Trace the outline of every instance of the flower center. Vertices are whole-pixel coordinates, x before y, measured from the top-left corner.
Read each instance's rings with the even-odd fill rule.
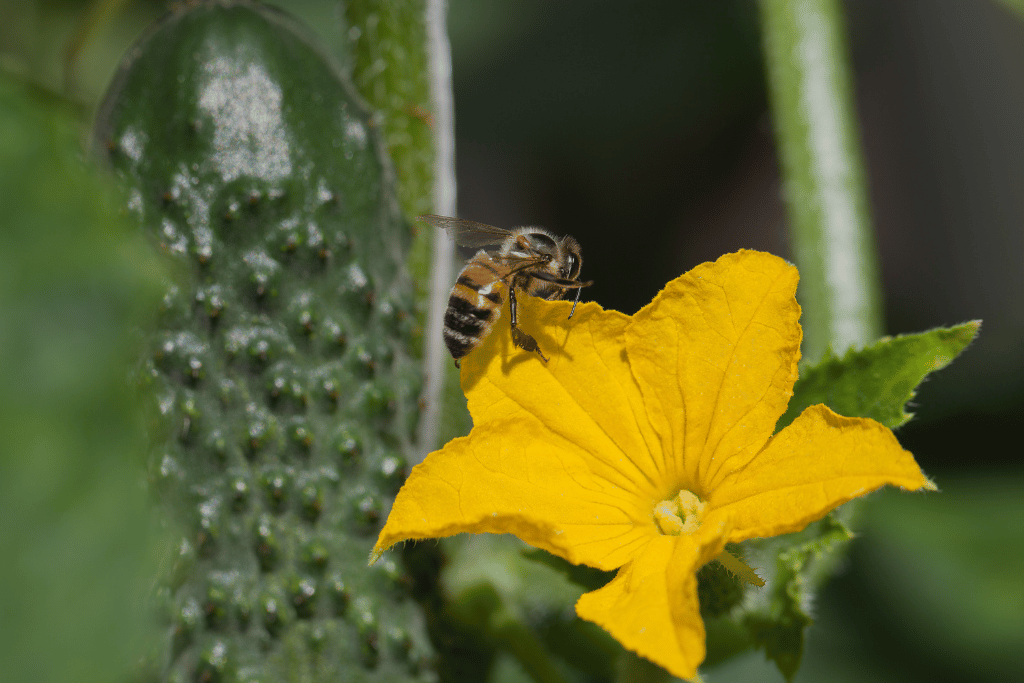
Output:
[[[661,532],[666,535],[693,534],[700,526],[706,504],[690,491],[683,489],[675,496],[657,503],[653,509],[653,516]]]

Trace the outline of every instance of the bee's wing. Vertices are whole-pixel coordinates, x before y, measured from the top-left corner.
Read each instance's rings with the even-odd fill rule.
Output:
[[[489,245],[503,244],[512,231],[468,220],[450,217],[429,214],[419,216],[418,219],[435,227],[445,229],[459,246],[477,248]]]

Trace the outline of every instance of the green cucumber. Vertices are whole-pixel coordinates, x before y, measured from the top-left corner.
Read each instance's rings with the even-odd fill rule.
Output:
[[[435,679],[422,611],[410,597],[410,580],[397,558],[367,568],[368,553],[407,469],[421,379],[413,356],[415,321],[412,285],[404,264],[412,236],[397,207],[394,175],[373,122],[344,76],[313,45],[309,33],[281,12],[250,2],[212,2],[172,11],[131,49],[100,109],[94,138],[128,188],[128,208],[175,266],[161,309],[161,329],[150,341],[143,371],[154,401],[150,480],[169,522],[182,532],[158,591],[166,618],[166,640],[150,663],[149,678],[188,681],[412,681]]]

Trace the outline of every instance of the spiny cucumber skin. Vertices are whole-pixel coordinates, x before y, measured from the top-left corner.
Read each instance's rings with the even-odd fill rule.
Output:
[[[161,330],[151,341],[144,371],[154,399],[154,444],[149,463],[152,486],[182,538],[158,591],[166,614],[166,643],[150,663],[145,678],[174,681],[433,681],[422,615],[410,597],[404,570],[390,557],[367,569],[368,553],[405,472],[419,389],[418,367],[410,357],[416,320],[404,259],[411,237],[397,210],[391,173],[377,132],[349,85],[328,65],[291,18],[256,4],[216,2],[169,14],[132,49],[109,91],[97,121],[96,138],[130,191],[129,208],[176,267],[161,307]]]

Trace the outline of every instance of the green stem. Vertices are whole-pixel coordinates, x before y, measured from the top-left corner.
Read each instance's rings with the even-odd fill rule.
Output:
[[[430,88],[427,51],[426,0],[350,0],[344,4],[345,19],[353,56],[353,79],[359,92],[381,116],[380,124],[397,174],[399,203],[408,221],[432,209],[434,144],[430,118]]]
[[[567,683],[567,679],[562,675],[544,644],[537,635],[508,605],[504,599],[490,583],[480,583],[463,592],[450,603],[448,614],[461,624],[461,628],[470,630],[475,635],[481,636],[495,648],[506,652],[515,658],[535,683]]]
[[[882,315],[878,266],[870,220],[865,178],[856,125],[841,10],[838,0],[759,0],[765,57],[789,217],[794,257],[801,274],[799,296],[803,308],[804,358],[814,363],[829,349],[839,354],[852,346],[862,346],[882,336]]]
[[[614,683],[681,683],[681,679],[676,678],[660,667],[630,651],[624,651],[618,661],[614,675]],[[691,683],[702,681],[699,675],[690,681]]]
[[[449,356],[443,340],[443,319],[446,312],[450,290],[455,277],[456,255],[454,244],[443,231],[437,230],[427,234],[431,244],[431,256],[423,360],[425,383],[421,398],[423,407],[417,440],[420,459],[439,446],[442,419],[450,423],[454,416],[468,417],[459,383],[459,374],[448,361]],[[426,17],[431,97],[435,139],[434,144],[433,213],[452,216],[457,215],[455,163],[454,102],[450,45],[447,32],[447,0],[426,0]],[[457,436],[469,431],[456,428]],[[455,393],[455,406],[448,398]]]
[[[415,221],[417,215],[428,213],[455,215],[454,128],[450,49],[447,36],[447,0],[348,0],[345,4],[346,33],[352,42],[354,80],[364,98],[380,113],[384,134],[399,179],[399,199],[406,218],[413,226],[415,237],[409,260],[409,272],[416,281],[419,299],[426,304],[422,347],[424,384],[413,465],[445,440],[466,434],[470,422],[458,376],[442,341],[442,321],[450,290],[455,278],[455,250],[445,233]]]

